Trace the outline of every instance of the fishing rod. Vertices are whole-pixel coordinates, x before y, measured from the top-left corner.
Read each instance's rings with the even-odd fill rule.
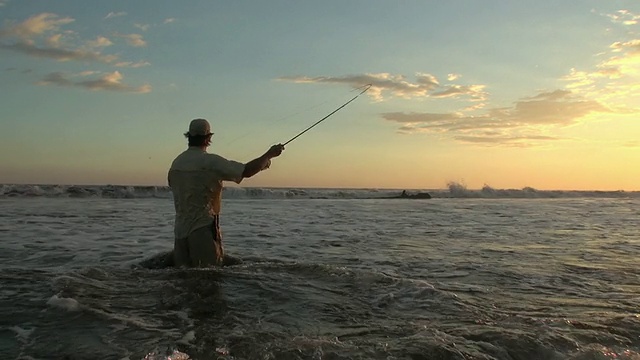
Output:
[[[328,118],[332,115],[346,106],[371,88],[372,84],[368,84],[354,89],[355,90],[362,88],[365,88],[362,91],[350,100],[339,107],[324,117],[295,136],[283,144],[283,146],[287,145],[288,144],[309,130]]]

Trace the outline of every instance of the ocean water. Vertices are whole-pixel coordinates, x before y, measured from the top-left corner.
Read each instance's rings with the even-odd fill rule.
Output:
[[[161,187],[26,185],[0,185],[0,359],[494,359],[640,359],[640,193],[634,192],[539,191],[531,188],[468,190],[456,183],[446,190],[429,190],[432,199],[395,199],[400,190],[350,189],[225,189],[221,222],[227,253],[244,260],[242,264],[218,269],[148,268],[149,260],[160,258],[172,248],[173,207],[169,190]]]

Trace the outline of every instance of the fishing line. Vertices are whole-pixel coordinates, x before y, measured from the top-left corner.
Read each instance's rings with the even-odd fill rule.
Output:
[[[272,123],[277,124],[282,122],[287,119],[291,118],[295,116],[309,111],[319,107],[333,100],[328,99],[318,104],[312,105],[306,108],[304,108],[294,113],[282,117],[267,121],[267,123]],[[256,130],[252,130],[254,131],[249,131],[244,134],[232,139],[225,143],[225,145],[229,145],[239,140],[257,132]]]
[[[354,88],[348,91],[353,92],[362,89],[359,93],[348,101],[343,104],[324,117],[295,136],[286,142],[284,145],[288,144],[309,130],[328,118],[352,102],[357,98],[364,93],[369,90],[372,85],[367,83],[366,85]],[[301,113],[306,112],[310,110],[318,107],[333,100],[328,100],[316,105],[315,105],[303,110],[297,112],[291,115],[275,120],[274,121],[282,122],[284,120],[292,117]],[[241,138],[245,137],[252,133],[256,132],[255,130],[249,132],[226,143],[228,145],[235,142]],[[245,151],[249,150],[245,148]]]
[[[356,90],[364,88],[363,90],[351,99],[330,113],[295,136],[283,144],[285,146],[306,132],[314,127],[334,114],[352,102],[371,88],[372,84],[369,84],[353,89]]]

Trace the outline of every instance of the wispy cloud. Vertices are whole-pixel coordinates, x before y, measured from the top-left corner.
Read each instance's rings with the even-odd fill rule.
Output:
[[[137,47],[143,47],[147,45],[146,41],[144,40],[142,35],[140,34],[119,34],[118,36],[125,39],[125,40],[130,46]]]
[[[485,85],[473,85],[469,86],[465,85],[450,85],[441,90],[432,92],[430,96],[436,98],[455,97],[468,95],[475,100],[483,100],[485,95],[484,91]]]
[[[640,39],[631,39],[612,43],[606,51],[598,55],[602,60],[590,69],[571,69],[569,73],[559,80],[565,83],[565,88],[549,92],[542,92],[532,97],[519,99],[509,108],[489,108],[480,114],[477,107],[473,109],[468,108],[463,111],[442,114],[434,113],[408,113],[398,112],[386,113],[382,115],[385,120],[399,123],[399,133],[436,133],[460,141],[479,145],[522,146],[533,146],[564,139],[554,135],[554,129],[574,124],[597,114],[619,115],[640,113],[639,109],[630,106],[640,94]],[[608,16],[615,22],[626,26],[634,25],[640,20],[640,16],[624,10]],[[638,141],[628,141],[624,146],[637,147]],[[448,92],[455,92],[454,86]],[[430,96],[438,96],[437,91]],[[456,80],[449,76],[448,81]],[[469,113],[479,114],[470,117]]]
[[[144,32],[149,31],[147,30],[151,27],[150,26],[149,24],[141,24],[135,23],[133,26],[139,29]]]
[[[611,49],[612,48],[614,52],[623,52],[628,51],[629,54],[635,55],[640,54],[640,39],[634,39],[629,41],[623,42],[616,42],[611,45]]]
[[[377,101],[383,101],[394,97],[406,99],[436,97],[434,98],[453,97],[466,97],[470,100],[477,101],[484,100],[487,94],[484,91],[484,85],[465,85],[451,84],[441,85],[437,77],[433,75],[425,73],[417,73],[413,81],[408,80],[404,75],[385,73],[369,73],[365,74],[336,77],[321,76],[317,77],[299,76],[287,76],[278,78],[278,80],[300,83],[314,83],[347,84],[357,88],[366,84],[371,84],[371,87],[367,94]]]
[[[532,97],[522,99],[514,103],[513,107],[487,109],[483,114],[471,116],[463,113],[418,113],[392,112],[382,114],[383,119],[400,124],[398,131],[402,133],[425,133],[440,134],[458,141],[482,145],[525,146],[530,146],[559,139],[561,138],[545,133],[549,128],[574,124],[582,118],[592,113],[609,113],[613,111],[600,103],[577,96],[566,90],[557,90],[550,92],[544,92]]]
[[[113,45],[113,43],[107,38],[102,36],[98,36],[95,40],[87,41],[86,45],[91,48],[101,48]]]
[[[637,25],[640,20],[640,15],[635,14],[628,10],[620,10],[612,14],[606,14],[606,16],[610,18],[613,22],[625,25]]]
[[[174,22],[178,19],[174,18],[166,18],[163,23],[165,24],[169,24]]]
[[[113,55],[104,55],[98,52],[48,47],[39,47],[29,43],[21,42],[10,44],[0,44],[0,48],[22,53],[33,57],[48,58],[60,61],[69,61],[73,60],[78,61],[88,61],[99,62],[107,64],[113,63],[117,60],[117,56]]]
[[[59,61],[72,61],[95,62],[123,67],[127,66],[136,67],[148,65],[148,62],[142,61],[135,62],[120,60],[118,55],[103,54],[103,50],[114,44],[108,37],[98,36],[94,40],[79,41],[80,35],[70,30],[63,30],[62,27],[76,21],[72,18],[59,16],[51,13],[42,13],[30,17],[19,23],[11,23],[0,30],[0,49],[17,52],[33,57],[53,59]],[[130,46],[139,47],[147,45],[142,36],[137,34],[120,35]]]
[[[630,104],[636,103],[629,99],[640,97],[640,59],[640,38],[635,38],[615,42],[610,45],[606,52],[599,55],[603,59],[591,69],[571,69],[570,73],[561,79],[566,82],[566,88],[575,93],[580,94],[588,98],[596,99],[610,107],[627,108],[628,112],[637,110],[628,108]]]
[[[467,100],[468,104],[450,112],[388,112],[381,114],[382,118],[398,125],[398,132],[405,134],[422,133],[432,134],[465,143],[487,146],[538,146],[566,139],[558,135],[559,129],[596,118],[602,119],[605,113],[610,120],[614,115],[639,114],[640,109],[630,107],[640,95],[640,38],[632,38],[612,43],[608,49],[598,55],[600,62],[590,69],[573,69],[565,76],[559,79],[558,90],[539,92],[534,96],[517,99],[508,107],[491,107],[485,85],[464,83],[461,74],[447,73],[445,82],[429,73],[417,73],[411,78],[403,75],[387,73],[369,73],[344,76],[285,76],[278,80],[300,83],[345,84],[356,87],[371,83],[371,88],[367,94],[377,101],[384,101],[396,98],[407,99],[450,99]],[[640,24],[640,16],[625,9],[608,16],[611,20],[628,30],[630,26]],[[634,32],[624,31],[627,36],[633,37]],[[635,140],[626,146],[637,146]]]
[[[128,14],[125,12],[111,12],[107,14],[104,19],[110,19],[112,18],[125,16]]]
[[[19,38],[23,40],[30,39],[48,32],[54,31],[58,31],[61,26],[68,24],[74,21],[74,19],[69,17],[59,17],[58,15],[50,13],[44,13],[30,17],[21,23],[16,24],[12,24],[7,27],[0,30],[0,38],[13,37]]]
[[[10,0],[0,0],[0,7],[2,7],[6,5],[9,1]]]
[[[123,77],[121,73],[117,71],[105,74],[102,76],[97,78],[85,80],[76,80],[76,78],[84,78],[94,74],[94,72],[85,72],[77,74],[67,74],[59,72],[50,73],[37,83],[39,85],[52,85],[72,87],[78,87],[88,89],[94,91],[109,91],[135,93],[146,93],[151,92],[152,88],[148,84],[136,87],[128,85],[122,82]]]
[[[137,68],[143,67],[151,65],[148,61],[128,62],[126,61],[122,62],[122,61],[114,64],[114,66],[118,67]]]
[[[478,145],[493,146],[522,147],[528,147],[537,146],[543,143],[547,143],[551,141],[563,140],[562,138],[546,135],[505,135],[498,133],[486,133],[482,135],[462,135],[454,136],[454,139],[461,142],[474,144]]]
[[[0,50],[6,50],[24,54],[32,57],[53,59],[59,61],[75,61],[106,64],[112,66],[134,68],[150,65],[147,61],[123,61],[117,55],[103,54],[104,49],[113,45],[112,41],[104,36],[97,36],[91,40],[81,40],[79,34],[69,30],[63,30],[62,27],[73,22],[74,18],[57,16],[48,12],[32,16],[20,23],[12,23],[0,30]],[[94,91],[108,91],[138,93],[147,93],[151,91],[151,85],[134,86],[126,84],[123,80],[123,75],[118,71],[99,74],[94,71],[81,71],[73,74],[60,72],[51,72],[36,83],[40,85],[51,85],[82,88]],[[146,45],[141,35],[137,34],[120,35],[132,46],[142,46]],[[121,16],[121,13],[112,13],[107,17]]]
[[[564,83],[565,87],[516,100],[510,107],[491,107],[484,84],[460,84],[461,75],[451,73],[447,75],[447,84],[443,84],[436,76],[426,73],[417,73],[412,81],[405,76],[386,73],[369,74],[335,77],[326,76],[316,77],[301,76],[283,77],[278,80],[306,83],[346,84],[356,87],[369,83],[373,85],[368,94],[379,102],[395,98],[412,99],[431,99],[456,98],[470,101],[469,105],[447,113],[423,112],[388,112],[381,114],[383,119],[398,124],[398,132],[406,134],[421,133],[436,134],[456,141],[485,146],[536,146],[566,139],[556,135],[558,129],[606,114],[611,118],[615,115],[639,114],[640,109],[631,107],[640,95],[640,39],[629,39],[612,43],[606,52],[599,54],[602,60],[590,70],[573,69],[559,80],[559,87]],[[621,14],[630,17],[629,13]]]
[[[570,74],[563,78],[567,83],[567,88],[592,98],[596,98],[610,105],[627,106],[629,98],[640,96],[640,87],[636,84],[640,83],[640,39],[637,32],[630,29],[637,29],[640,24],[640,14],[634,13],[628,10],[620,10],[612,14],[603,14],[617,24],[624,26],[627,39],[614,42],[602,53],[597,55],[603,59],[592,69],[572,69]]]

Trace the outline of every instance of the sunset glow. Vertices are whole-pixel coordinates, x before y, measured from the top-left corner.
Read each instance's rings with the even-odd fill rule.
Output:
[[[0,183],[121,184],[166,185],[166,172],[171,161],[186,145],[183,135],[191,118],[209,118],[215,133],[211,151],[238,161],[250,161],[275,143],[284,142],[355,96],[352,89],[371,83],[367,93],[291,144],[266,173],[244,181],[241,186],[406,188],[421,189],[444,188],[451,180],[471,187],[603,190],[640,190],[640,4],[636,1],[526,2],[478,1],[412,1],[401,4],[382,1],[314,2],[219,2],[159,3],[152,1],[87,3],[82,1],[30,1],[6,0],[0,4]]]

